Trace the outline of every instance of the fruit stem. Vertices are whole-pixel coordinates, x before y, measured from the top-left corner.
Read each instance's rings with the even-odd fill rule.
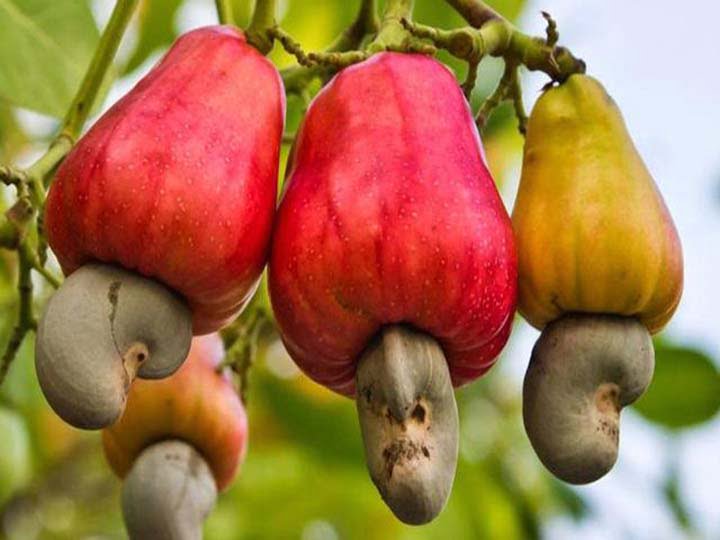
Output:
[[[266,55],[272,50],[273,44],[273,38],[271,31],[276,25],[275,15],[276,11],[276,0],[256,0],[255,9],[250,23],[246,31],[246,35],[249,43],[259,50],[262,54]]]
[[[221,24],[226,25],[234,25],[234,18],[233,13],[232,4],[230,0],[215,0],[216,8],[218,16],[218,20]]]
[[[405,523],[422,524],[433,520],[444,507],[453,483],[458,453],[458,414],[448,367],[442,350],[436,340],[426,334],[398,325],[392,325],[383,329],[359,359],[356,375],[356,405],[363,438],[367,466],[371,477],[382,497],[396,516]]]
[[[478,28],[482,26],[488,21],[502,18],[499,14],[487,5],[484,1],[478,0],[445,0],[451,6],[473,27]]]
[[[410,35],[400,22],[404,19],[409,19],[412,13],[414,0],[387,0],[379,32],[371,44],[366,48],[371,52],[377,52],[392,49],[400,49],[406,40]]]
[[[380,24],[377,14],[376,0],[362,0],[360,8],[353,23],[338,36],[324,52],[329,53],[334,53],[352,50],[360,47],[366,36],[377,32]],[[314,63],[310,66],[295,66],[281,70],[281,73],[285,87],[287,93],[302,95],[310,83],[317,77],[326,78],[334,71],[324,64]]]
[[[337,70],[365,60],[376,53],[384,51],[391,51],[412,52],[426,54],[433,54],[437,51],[433,46],[416,39],[404,26],[402,21],[409,19],[412,12],[414,0],[387,0],[381,24],[375,37],[364,50],[350,50],[342,52],[330,52],[310,53],[306,56],[311,62],[321,64]]]
[[[485,23],[479,28],[464,28],[448,31],[407,21],[402,21],[406,28],[417,37],[428,39],[437,46],[464,60],[474,60],[478,54],[484,56],[502,57],[507,61],[523,65],[531,71],[542,71],[549,75],[554,81],[561,82],[574,73],[581,73],[585,71],[585,65],[583,61],[574,57],[567,48],[548,45],[546,38],[528,36],[520,31],[505,19],[495,18]],[[547,36],[553,41],[557,30],[553,26]]]
[[[515,62],[506,61],[503,75],[498,85],[491,95],[483,102],[476,116],[476,123],[479,131],[482,135],[492,111],[505,101],[512,101],[518,121],[518,129],[523,136],[526,132],[527,116],[524,106],[522,96],[522,92],[519,80],[519,71],[518,66]]]
[[[261,294],[257,292],[251,302],[243,312],[231,325],[223,329],[221,333],[225,349],[225,356],[216,369],[217,373],[222,373],[229,369],[236,375],[236,390],[244,404],[247,404],[247,398],[249,386],[249,374],[256,358],[262,335],[272,324],[271,317],[262,305],[260,300]]]
[[[101,37],[97,48],[79,89],[66,115],[61,132],[72,140],[78,137],[87,118],[92,109],[97,97],[98,92],[114,57],[137,4],[139,0],[118,0],[106,28]]]
[[[19,263],[18,285],[19,297],[19,304],[18,321],[13,330],[9,341],[0,361],[0,386],[4,381],[12,362],[16,356],[25,337],[29,331],[33,330],[38,326],[34,316],[32,298],[33,286],[31,278],[31,265],[27,260],[26,255],[23,251],[19,251],[18,255]]]

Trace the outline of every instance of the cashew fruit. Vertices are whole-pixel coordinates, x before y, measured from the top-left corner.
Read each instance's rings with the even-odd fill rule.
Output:
[[[432,335],[442,346],[455,386],[471,381],[488,370],[508,338],[516,297],[516,256],[510,222],[485,163],[481,143],[468,106],[451,72],[437,61],[421,55],[382,53],[340,72],[314,99],[300,128],[289,164],[286,189],[278,211],[269,268],[269,292],[283,341],[298,365],[314,380],[338,392],[352,397],[357,360],[374,335],[385,325],[402,323]]]
[[[222,26],[200,28],[181,36],[161,60],[136,86],[103,115],[73,149],[59,169],[46,201],[45,224],[49,243],[68,279],[51,301],[40,323],[36,361],[40,383],[50,404],[61,417],[79,428],[99,428],[111,424],[122,412],[126,390],[134,377],[161,378],[176,370],[187,354],[192,336],[216,331],[241,310],[255,289],[267,257],[276,199],[279,151],[284,124],[285,101],[282,83],[275,66],[248,44],[240,30]],[[118,306],[125,306],[126,321],[145,321],[126,329],[118,318],[108,322]]]
[[[289,162],[285,193],[278,210],[269,267],[269,291],[280,334],[291,356],[308,376],[336,392],[356,398],[370,474],[386,502],[400,519],[413,524],[428,522],[440,512],[450,491],[457,458],[457,412],[452,388],[479,377],[490,368],[509,336],[516,299],[516,259],[511,224],[486,165],[480,139],[467,103],[451,71],[427,56],[386,52],[340,71],[313,100],[299,129]]]
[[[653,333],[659,331],[671,317],[680,300],[683,278],[681,245],[677,232],[662,197],[631,139],[618,107],[597,80],[585,75],[572,75],[567,81],[546,91],[538,100],[529,118],[520,185],[512,216],[518,252],[519,292],[518,309],[538,330],[567,312],[606,313],[636,317]]]
[[[102,431],[102,441],[106,457],[111,467],[119,477],[125,478],[139,454],[147,447],[162,440],[180,440],[192,446],[206,460],[220,492],[229,485],[245,455],[247,444],[247,419],[245,410],[228,376],[215,371],[224,353],[222,343],[217,333],[194,339],[187,359],[179,370],[171,376],[161,380],[138,380],[131,386],[124,414],[116,423]]]
[[[49,243],[67,275],[90,261],[111,263],[155,279],[181,295],[192,308],[194,334],[212,333],[235,315],[251,295],[265,262],[275,205],[280,142],[284,124],[284,92],[277,68],[248,44],[238,29],[217,26],[197,29],[180,37],[159,64],[94,124],[63,163],[50,190],[45,219]]]
[[[683,271],[680,240],[665,203],[631,139],[619,109],[598,81],[586,75],[573,75],[558,86],[548,89],[538,100],[529,118],[520,186],[512,217],[518,249],[519,285],[519,309],[525,318],[542,332],[532,354],[523,389],[523,417],[527,435],[540,460],[557,477],[569,483],[584,484],[600,479],[613,467],[618,455],[620,410],[640,397],[651,382],[655,359],[650,335],[662,329],[676,309],[682,292]]]

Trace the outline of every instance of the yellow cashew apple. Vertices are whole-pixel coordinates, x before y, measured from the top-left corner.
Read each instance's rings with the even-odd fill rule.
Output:
[[[519,311],[538,330],[567,312],[636,316],[653,334],[662,329],[674,312],[681,296],[683,276],[680,240],[663,199],[632,141],[618,107],[599,82],[588,76],[578,74],[545,92],[538,100],[529,119],[520,186],[512,217],[519,259]]]
[[[547,90],[536,103],[529,120],[520,186],[512,217],[518,251],[519,311],[542,333],[533,350],[523,387],[523,416],[526,432],[540,460],[555,476],[569,483],[584,484],[602,478],[613,466],[618,456],[620,411],[640,397],[650,383],[655,365],[651,335],[663,328],[673,314],[681,296],[683,276],[680,240],[664,201],[632,141],[618,107],[596,79],[578,74]]]

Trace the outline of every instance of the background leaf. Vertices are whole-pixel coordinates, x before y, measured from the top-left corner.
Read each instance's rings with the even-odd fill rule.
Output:
[[[672,346],[658,340],[655,344],[656,361],[653,383],[645,394],[635,405],[635,409],[647,419],[663,426],[675,429],[693,426],[711,419],[720,408],[720,374],[710,358],[700,351],[686,347]]]
[[[0,0],[0,93],[0,97],[18,106],[56,117],[64,115],[79,84],[96,46],[99,34],[87,2],[74,0]]]

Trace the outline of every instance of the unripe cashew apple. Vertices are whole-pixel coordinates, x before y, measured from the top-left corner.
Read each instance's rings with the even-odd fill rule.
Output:
[[[640,397],[651,381],[655,361],[650,335],[659,331],[670,319],[680,300],[683,276],[680,239],[660,193],[632,141],[618,107],[598,81],[586,75],[573,75],[565,82],[546,91],[537,102],[529,118],[520,186],[513,213],[519,263],[519,310],[530,323],[542,331],[525,378],[523,411],[526,431],[541,461],[558,477],[573,484],[596,481],[610,470],[617,459],[620,409]]]
[[[157,66],[103,116],[77,144],[59,169],[48,196],[45,221],[49,242],[68,279],[50,302],[39,328],[36,362],[39,379],[49,403],[61,417],[77,427],[97,428],[109,425],[122,413],[127,389],[134,376],[161,379],[176,370],[187,354],[191,336],[215,331],[240,311],[254,291],[266,259],[275,207],[279,150],[284,124],[285,99],[281,79],[275,67],[251,46],[237,28],[218,26],[197,29],[180,37]]]
[[[386,52],[343,70],[313,99],[298,133],[288,167],[289,177],[277,217],[269,268],[269,290],[281,336],[291,356],[312,379],[339,393],[356,397],[370,472],[381,493],[398,517],[413,524],[429,521],[440,511],[451,488],[457,454],[457,413],[452,387],[471,381],[489,369],[509,336],[516,298],[516,262],[511,225],[488,170],[477,131],[467,103],[451,71],[427,56]]]
[[[610,313],[639,318],[651,333],[656,333],[668,322],[679,302],[682,290],[683,272],[680,240],[664,201],[630,137],[619,109],[598,81],[586,75],[573,75],[566,82],[545,92],[538,100],[529,118],[520,187],[513,211],[513,222],[518,252],[519,289],[518,310],[538,330],[567,312]]]
[[[202,538],[202,523],[214,506],[217,493],[229,486],[245,456],[247,445],[247,419],[244,407],[228,376],[216,370],[224,354],[222,343],[217,334],[194,338],[188,358],[179,370],[171,376],[162,380],[137,380],[130,390],[125,411],[119,421],[101,433],[106,457],[111,467],[123,481],[123,513],[128,531],[132,540],[158,539],[187,540]]]
[[[161,380],[137,380],[131,387],[124,413],[116,423],[102,431],[102,439],[106,457],[113,470],[122,478],[127,474],[136,458],[146,447],[160,440],[177,439],[188,442],[202,455],[212,471],[219,491],[225,489],[233,479],[245,454],[247,443],[247,420],[245,410],[228,376],[215,371],[224,354],[222,342],[217,334],[193,338],[189,355],[183,365],[171,376]]]

